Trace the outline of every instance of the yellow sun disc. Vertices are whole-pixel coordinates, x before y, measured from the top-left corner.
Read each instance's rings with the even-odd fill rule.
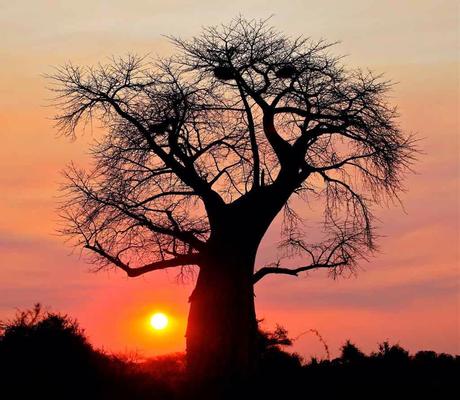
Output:
[[[168,320],[167,316],[163,313],[157,313],[153,314],[150,320],[150,323],[153,328],[157,330],[161,330],[165,328],[168,324]]]

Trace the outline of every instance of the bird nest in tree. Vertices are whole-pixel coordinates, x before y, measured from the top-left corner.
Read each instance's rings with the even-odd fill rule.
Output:
[[[214,68],[214,75],[217,79],[224,80],[229,80],[234,79],[234,72],[232,68],[228,66],[218,66]]]
[[[275,73],[276,77],[283,79],[291,78],[297,74],[297,69],[292,65],[288,64],[283,66],[278,69],[277,69]]]
[[[151,133],[161,134],[166,132],[167,129],[171,127],[174,123],[174,119],[172,118],[166,118],[166,119],[162,121],[157,123],[153,123],[149,125],[149,129]]]

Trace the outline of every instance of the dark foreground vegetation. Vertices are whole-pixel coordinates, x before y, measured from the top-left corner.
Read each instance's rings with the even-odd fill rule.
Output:
[[[366,355],[348,340],[344,345],[340,357],[332,360],[311,360],[305,363],[299,355],[282,350],[293,343],[284,329],[278,328],[273,332],[259,332],[260,360],[260,373],[249,382],[210,382],[204,385],[189,380],[185,374],[185,355],[181,353],[158,357],[139,362],[125,357],[112,355],[93,348],[76,322],[67,316],[55,313],[44,312],[38,304],[33,310],[19,312],[15,319],[1,323],[0,329],[0,397],[7,399],[165,399],[214,399],[241,398],[264,399],[343,398],[445,398],[457,395],[460,357],[428,351],[419,351],[413,356],[397,344],[382,343],[376,352]]]

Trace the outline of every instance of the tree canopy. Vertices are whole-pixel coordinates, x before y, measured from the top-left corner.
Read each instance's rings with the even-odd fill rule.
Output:
[[[274,204],[261,226],[262,236],[279,210],[284,209],[283,244],[289,254],[303,255],[305,260],[300,266],[289,268],[279,264],[264,266],[254,273],[254,283],[271,273],[296,274],[314,268],[329,268],[333,275],[355,266],[357,261],[375,250],[372,206],[397,197],[402,187],[402,178],[414,158],[414,138],[403,133],[397,124],[397,111],[386,102],[391,83],[369,71],[345,68],[341,58],[331,54],[333,44],[301,37],[292,39],[270,27],[267,21],[238,18],[226,25],[206,28],[202,34],[190,40],[169,38],[178,50],[172,57],[155,60],[132,55],[92,67],[65,65],[50,76],[60,113],[56,118],[62,133],[72,137],[80,124],[95,118],[105,126],[105,135],[93,145],[94,168],[86,172],[72,164],[66,171],[66,200],[61,209],[66,225],[63,232],[92,253],[92,260],[101,268],[114,265],[133,276],[160,269],[198,265],[212,238],[221,227],[220,217],[225,211],[248,205]],[[297,196],[303,201],[321,204],[323,216],[320,232],[307,230],[292,201]]]

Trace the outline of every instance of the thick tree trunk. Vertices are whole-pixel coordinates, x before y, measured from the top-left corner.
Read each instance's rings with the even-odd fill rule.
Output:
[[[197,381],[208,380],[244,381],[257,372],[258,350],[258,336],[254,300],[254,289],[253,280],[254,266],[257,249],[268,227],[289,196],[289,191],[279,187],[275,187],[255,195],[249,196],[227,208],[224,213],[214,215],[212,223],[212,234],[208,242],[206,252],[201,254],[205,260],[199,264],[200,270],[195,289],[190,297],[190,307],[186,337],[186,344],[188,371]]]
[[[257,355],[256,343],[257,339],[257,324],[255,312],[253,286],[252,279],[254,259],[254,255],[246,256],[237,255],[237,249],[231,253],[224,251],[216,251],[209,261],[200,266],[200,271],[195,289],[190,298],[190,309],[186,337],[188,370],[191,376],[200,380],[237,380],[244,379],[250,376],[256,371]]]

